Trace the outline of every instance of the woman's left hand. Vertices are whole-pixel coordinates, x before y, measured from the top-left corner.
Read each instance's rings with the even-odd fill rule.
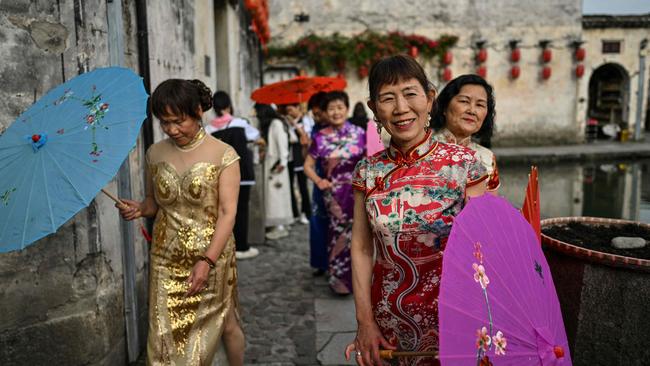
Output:
[[[199,260],[194,266],[190,275],[186,281],[190,287],[184,296],[193,296],[206,289],[207,287],[208,274],[210,270],[208,263],[203,260]]]

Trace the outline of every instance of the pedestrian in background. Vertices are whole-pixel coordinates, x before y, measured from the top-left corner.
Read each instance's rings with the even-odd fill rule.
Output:
[[[309,145],[311,140],[308,133],[312,129],[311,120],[306,119],[301,109],[300,104],[287,104],[278,106],[278,111],[284,116],[289,128],[289,155],[288,168],[291,196],[292,210],[294,217],[294,222],[304,224],[310,224],[308,219],[311,215],[311,206],[307,184],[307,179],[304,173],[304,157],[303,153]],[[298,189],[300,196],[300,209],[294,190],[294,183],[297,183]]]
[[[217,116],[205,127],[206,132],[232,146],[240,157],[240,186],[234,232],[237,259],[246,259],[255,257],[260,253],[257,248],[250,247],[248,240],[249,206],[251,189],[255,184],[255,180],[253,160],[253,152],[249,149],[248,144],[258,143],[261,139],[261,133],[245,119],[234,117],[231,99],[225,91],[217,91],[213,96],[213,106]]]
[[[361,102],[357,102],[354,107],[352,116],[350,119],[351,123],[362,128],[366,133],[366,156],[371,156],[380,151],[383,151],[385,148],[382,142],[377,125],[374,121],[368,118],[365,107]]]
[[[305,173],[323,193],[323,197],[329,218],[328,239],[328,268],[330,288],[337,294],[348,294],[352,292],[350,251],[353,205],[352,178],[355,165],[365,155],[365,131],[347,121],[349,104],[347,93],[340,91],[328,92],[324,99],[323,104],[330,125],[322,129],[315,135],[304,165]],[[322,175],[317,174],[315,167],[318,161],[322,167]]]
[[[495,107],[495,100],[492,87],[481,76],[470,74],[459,76],[448,83],[437,98],[437,105],[432,120],[432,127],[436,132],[435,136],[436,140],[461,145],[476,151],[476,155],[485,167],[489,176],[487,186],[488,190],[496,195],[500,182],[495,156],[492,151],[476,142],[475,140],[490,140],[494,129]]]
[[[240,176],[239,157],[232,147],[206,133],[202,126],[202,115],[212,107],[212,95],[210,89],[198,80],[169,79],[160,84],[151,96],[151,108],[168,138],[151,146],[146,153],[146,199],[141,202],[123,199],[127,206],[116,204],[125,220],[156,216],[150,254],[149,297],[149,330],[147,344],[147,365],[173,364],[197,366],[211,364],[222,339],[226,350],[229,364],[233,366],[243,365],[245,343],[237,306],[237,274],[234,237],[232,232],[236,215]]]
[[[321,276],[325,274],[328,268],[327,239],[328,227],[329,221],[322,191],[314,184],[312,192],[312,210],[310,220],[309,234],[310,248],[310,265],[314,269],[313,276]],[[323,112],[322,104],[327,93],[323,92],[318,92],[310,97],[308,104],[308,109],[311,113],[313,121],[312,130],[310,134],[311,141],[321,129],[325,128],[328,124],[327,117]],[[323,171],[322,164],[317,160],[314,168],[317,176],[323,176]]]
[[[287,126],[280,115],[270,105],[262,104],[254,104],[255,113],[260,123],[263,137],[267,142],[267,148],[263,162],[264,172],[265,225],[267,229],[266,238],[270,240],[276,240],[289,235],[288,227],[293,221],[290,196],[290,190],[288,169],[289,147]]]
[[[346,349],[346,359],[355,351],[357,363],[364,365],[382,365],[379,349],[398,349],[402,351],[437,352],[439,343],[438,330],[438,300],[443,252],[455,216],[459,213],[467,198],[483,194],[487,177],[485,170],[473,151],[462,146],[437,142],[433,137],[429,124],[435,93],[422,68],[413,58],[405,55],[396,55],[379,60],[371,69],[369,76],[369,107],[377,118],[379,125],[391,135],[391,146],[383,152],[362,160],[357,166],[354,177],[354,223],[351,249],[357,328],[356,339]],[[440,365],[436,357],[400,357],[399,365]]]

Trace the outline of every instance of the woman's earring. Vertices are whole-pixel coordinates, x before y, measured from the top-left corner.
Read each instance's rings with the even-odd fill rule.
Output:
[[[431,119],[432,119],[431,115],[428,115],[428,121],[424,128],[426,132],[427,131],[430,129],[431,125]]]
[[[381,123],[376,116],[373,116],[373,119],[375,123],[377,126],[377,132],[380,136],[381,135],[382,125]]]

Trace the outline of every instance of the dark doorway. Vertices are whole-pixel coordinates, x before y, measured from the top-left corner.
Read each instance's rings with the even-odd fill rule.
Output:
[[[589,119],[597,120],[600,131],[606,125],[617,125],[619,130],[628,129],[628,123],[629,83],[629,76],[625,69],[619,65],[610,63],[601,66],[595,70],[591,77],[589,84],[589,107],[587,115]]]

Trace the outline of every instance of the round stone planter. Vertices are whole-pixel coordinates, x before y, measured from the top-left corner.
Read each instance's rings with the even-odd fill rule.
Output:
[[[615,255],[587,249],[552,238],[542,233],[542,243],[552,274],[562,311],[566,330],[574,365],[626,365],[650,365],[650,322],[650,260],[646,260]],[[542,220],[541,224],[542,228],[577,222],[588,225],[611,226],[630,224],[642,226],[650,229],[650,225],[632,221],[585,217],[566,217]]]

